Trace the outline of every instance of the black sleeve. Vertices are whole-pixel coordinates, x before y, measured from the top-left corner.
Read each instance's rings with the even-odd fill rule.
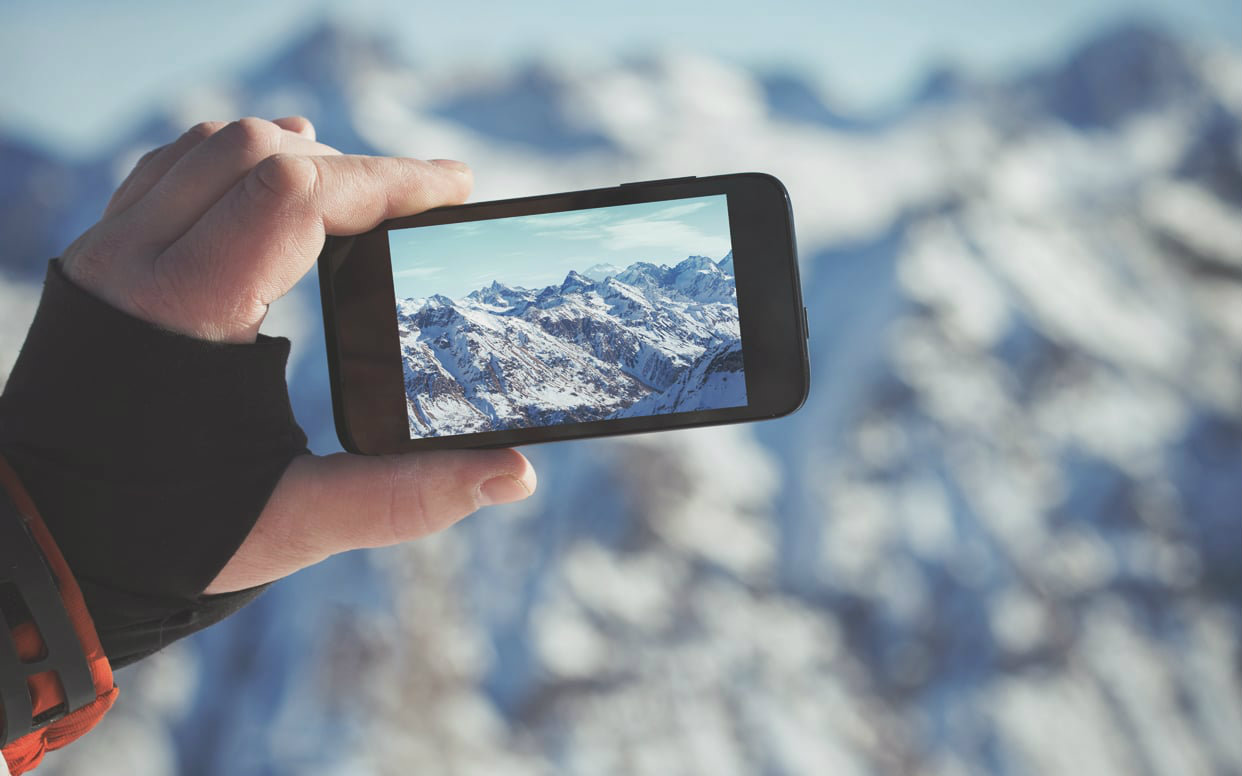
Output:
[[[0,401],[0,450],[20,476],[78,581],[105,650],[115,668],[126,665],[227,616],[259,595],[262,587],[216,596],[201,595],[246,537],[292,458],[306,452],[306,437],[293,417],[284,376],[290,341],[260,335],[256,344],[216,344],[173,333],[126,315],[71,283],[54,260],[50,265],[40,305]]]

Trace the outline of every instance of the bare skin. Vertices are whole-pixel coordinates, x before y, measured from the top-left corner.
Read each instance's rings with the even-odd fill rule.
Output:
[[[311,122],[298,116],[268,121],[255,118],[198,124],[174,142],[146,154],[111,198],[101,220],[74,242],[61,258],[64,271],[75,283],[125,312],[171,330],[205,340],[234,343],[254,342],[270,303],[282,296],[313,266],[326,236],[364,233],[382,220],[466,201],[473,180],[467,165],[453,161],[344,155],[317,141]],[[482,506],[519,500],[533,493],[537,478],[528,460],[514,449],[423,453],[378,457],[338,455],[297,457],[287,469],[247,540],[204,592],[224,593],[276,580],[342,551],[400,543],[440,531]]]

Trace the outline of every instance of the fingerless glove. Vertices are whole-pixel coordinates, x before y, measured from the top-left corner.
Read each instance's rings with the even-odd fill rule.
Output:
[[[258,595],[262,587],[212,597],[201,594],[245,540],[291,459],[307,452],[307,439],[292,415],[285,378],[290,341],[261,335],[254,344],[216,344],[171,332],[115,309],[72,283],[54,259],[50,264],[38,310],[0,400],[0,451],[9,461],[36,504],[79,585],[111,665],[122,667],[231,614]]]

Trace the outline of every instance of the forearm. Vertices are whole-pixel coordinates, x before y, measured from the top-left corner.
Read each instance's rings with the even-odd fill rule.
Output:
[[[80,585],[104,647],[114,666],[120,667],[221,619],[253,598],[261,587],[213,597],[201,593],[242,544],[291,459],[306,451],[306,438],[292,417],[284,377],[289,341],[265,337],[246,345],[211,343],[173,333],[120,312],[69,282],[53,262],[37,315],[0,400],[0,453],[8,459],[34,500]]]

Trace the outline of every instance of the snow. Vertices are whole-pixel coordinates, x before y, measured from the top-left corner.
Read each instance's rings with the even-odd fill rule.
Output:
[[[306,91],[320,137],[356,152],[464,157],[476,168],[478,199],[572,190],[624,181],[753,169],[775,173],[791,190],[811,323],[812,395],[799,414],[774,422],[528,448],[541,482],[530,501],[484,512],[425,542],[338,557],[276,585],[248,609],[186,643],[173,678],[151,659],[119,673],[123,699],[95,733],[49,758],[39,773],[329,773],[839,773],[1178,774],[1242,772],[1242,694],[1238,682],[1242,420],[1242,287],[1236,267],[1242,69],[1236,52],[1179,56],[1139,38],[1083,61],[1076,50],[1049,77],[982,80],[850,130],[769,110],[761,78],[743,68],[675,56],[463,75],[376,61],[369,42],[308,77],[279,63],[225,89],[240,116]],[[634,370],[672,385],[694,353],[661,326],[676,323],[704,338],[721,319],[709,303],[671,317],[645,296],[664,274],[647,269],[540,307],[533,291],[505,289],[457,306],[466,343],[502,343],[496,316],[522,307],[520,347],[551,345],[548,329],[605,312],[654,324],[634,345]],[[273,312],[271,325],[294,336],[290,386],[299,417],[320,452],[335,446],[315,316]],[[604,140],[559,150],[436,114],[435,105],[490,96],[550,117],[558,136]],[[25,242],[32,267],[97,216],[108,191],[53,197],[14,167],[12,201],[77,202],[54,216],[62,231]],[[35,277],[0,281],[1,364],[10,364],[32,308]],[[1083,80],[1098,72],[1128,84],[1120,113],[1086,126],[1070,123]],[[508,346],[422,374],[430,382],[493,371]],[[1179,84],[1171,98],[1151,85],[1172,55]],[[180,128],[166,129],[131,139],[122,151],[167,142]],[[425,359],[449,330],[428,326]],[[441,389],[442,414],[466,406]],[[314,311],[314,281],[294,291]],[[302,55],[323,65],[324,46],[308,44]],[[597,369],[592,351],[569,362]],[[406,319],[431,302],[403,303]]]
[[[672,267],[637,262],[599,283],[573,270],[560,283],[535,291],[511,289],[495,281],[454,301],[437,294],[425,301],[397,300],[397,307],[411,437],[424,437],[746,405],[745,383],[740,356],[740,333],[734,280],[707,257],[691,256]]]
[[[4,311],[5,326],[0,326],[0,389],[1,391],[10,373],[37,307],[38,297],[32,285],[13,282],[0,275],[0,310]]]
[[[1242,203],[1228,203],[1220,200],[1198,186],[1174,181],[1164,181],[1146,188],[1142,202],[1143,215],[1160,230],[1194,250],[1242,272]]]

